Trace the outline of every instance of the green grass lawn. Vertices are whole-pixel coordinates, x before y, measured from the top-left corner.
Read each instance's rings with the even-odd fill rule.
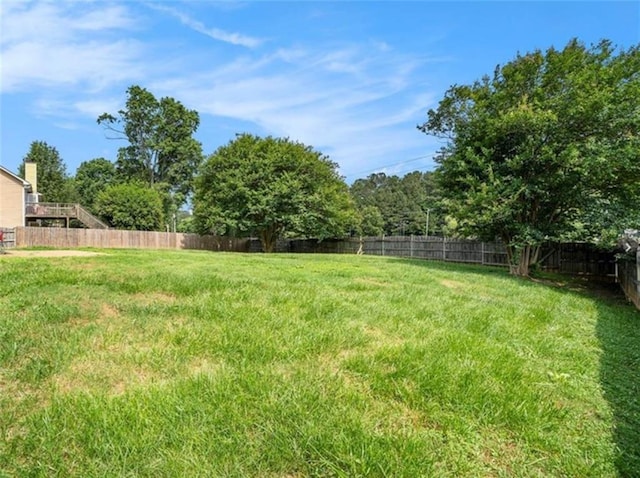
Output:
[[[621,299],[593,295],[571,284],[517,280],[496,269],[362,256],[229,254],[186,251],[106,251],[97,257],[40,258],[0,257],[0,476],[192,476],[283,477],[324,476],[541,476],[640,476],[640,313]]]

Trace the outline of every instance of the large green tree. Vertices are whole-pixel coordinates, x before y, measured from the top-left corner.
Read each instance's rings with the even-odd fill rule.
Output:
[[[135,85],[128,88],[126,106],[115,115],[104,113],[96,121],[104,126],[114,139],[125,139],[130,144],[119,149],[116,166],[119,173],[127,181],[142,181],[151,187],[157,187],[161,190],[168,191],[176,208],[183,204],[193,188],[193,179],[203,158],[201,145],[193,136],[199,126],[199,115],[197,111],[188,109],[178,101],[170,97],[164,97],[158,100],[153,94],[144,88]]]
[[[455,85],[448,90],[436,109],[428,111],[428,119],[418,129],[448,140],[438,158],[437,176],[449,211],[458,226],[460,234],[488,239],[500,238],[506,244],[513,275],[528,275],[530,265],[536,262],[542,241],[560,239],[572,233],[589,208],[605,198],[619,196],[632,188],[640,174],[640,74],[640,52],[637,46],[617,53],[607,40],[590,48],[575,40],[561,50],[551,49],[519,55],[507,64],[497,67],[492,77],[487,76],[470,85]]]
[[[357,208],[360,216],[360,224],[359,233],[364,236],[377,236],[384,233],[384,219],[378,207],[370,205],[368,205]]]
[[[81,204],[93,211],[95,210],[95,201],[99,193],[103,191],[109,186],[115,184],[116,180],[116,169],[114,164],[110,161],[104,158],[96,158],[89,161],[82,162],[76,171],[75,180],[75,185],[78,192]]]
[[[407,219],[408,229],[410,234],[425,234],[428,226],[429,234],[440,233],[442,225],[440,223],[441,211],[442,207],[439,192],[434,180],[434,176],[432,172],[427,172],[415,171],[405,175],[401,179],[401,188],[407,199]]]
[[[400,178],[396,176],[389,176],[384,173],[374,173],[365,178],[356,180],[350,187],[350,191],[364,219],[372,213],[374,208],[378,210],[382,219],[382,229],[385,234],[404,234],[407,224],[407,198],[402,190]],[[363,224],[367,225],[366,219]]]
[[[358,179],[351,185],[350,191],[361,215],[363,217],[363,233],[379,230],[389,235],[400,234],[406,235],[413,234],[417,235],[425,234],[428,222],[430,219],[430,232],[435,233],[435,226],[438,222],[436,214],[440,207],[439,197],[433,179],[433,174],[429,172],[414,171],[405,175],[401,178],[395,175],[390,176],[383,173],[374,173],[365,178]],[[382,220],[381,229],[374,227],[364,227],[371,224],[371,219],[377,221],[374,209],[378,212]]]
[[[50,202],[73,202],[76,198],[73,183],[67,176],[65,164],[56,148],[43,141],[32,141],[28,152],[24,158],[25,162],[35,162],[37,165],[37,184],[38,192],[42,194],[43,201]],[[25,174],[24,163],[19,166],[18,175],[24,178]]]
[[[140,183],[123,183],[109,186],[97,194],[94,206],[94,211],[113,227],[117,229],[152,231],[161,229],[163,224],[162,198],[158,191]]]
[[[257,235],[261,239],[265,252],[273,251],[276,239],[282,235],[322,238],[345,236],[357,228],[356,214],[347,186],[336,171],[337,165],[322,154],[303,144],[286,139],[269,137],[263,138],[243,133],[226,145],[221,147],[207,159],[197,180],[194,201],[194,218],[198,232],[205,234]]]

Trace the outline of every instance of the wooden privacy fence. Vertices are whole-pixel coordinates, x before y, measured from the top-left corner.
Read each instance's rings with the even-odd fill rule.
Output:
[[[15,247],[15,230],[12,228],[0,228],[0,236],[2,236],[2,244],[0,244],[0,247],[7,248],[11,248]]]
[[[140,231],[63,228],[19,227],[15,229],[16,244],[19,247],[45,247],[68,248],[84,247],[107,248],[179,249],[194,249],[220,251],[248,251],[250,239],[204,236],[192,234]]]
[[[507,266],[507,254],[503,245],[496,242],[485,242],[437,237],[411,236],[357,237],[319,241],[315,239],[289,239],[277,241],[276,252],[306,253],[338,253],[375,255],[500,266]],[[175,233],[114,230],[18,227],[15,234],[15,244],[19,247],[65,247],[180,249],[191,249],[238,252],[262,252],[262,246],[257,238],[235,238]],[[580,243],[557,244],[549,242],[541,250],[542,267],[547,270],[578,275],[582,274],[611,279],[615,276],[615,260],[613,252],[599,250],[590,244]]]
[[[638,249],[635,255],[635,259],[631,256],[625,256],[620,258],[617,263],[617,278],[628,300],[634,303],[637,308],[640,309],[640,249]]]
[[[400,257],[497,266],[508,266],[508,260],[505,246],[498,242],[485,242],[437,237],[413,236],[392,236],[388,237],[377,237],[351,238],[336,240],[326,240],[319,242],[315,240],[290,240],[287,248],[281,251],[316,253],[355,253],[359,251],[364,254]],[[615,274],[615,257],[613,252],[599,249],[588,243],[547,243],[542,247],[540,256],[543,260],[540,265],[546,270],[577,275],[589,275],[613,281]]]
[[[616,260],[614,251],[601,249],[592,244],[586,243],[547,243],[542,247],[540,255],[541,261],[541,266],[546,270],[558,272],[573,275],[585,275],[615,281],[616,273]]]
[[[368,255],[375,255],[469,263],[507,266],[507,255],[504,246],[498,243],[490,243],[474,241],[421,236],[384,236],[380,237],[349,238],[337,240],[326,240],[319,242],[315,240],[289,240],[289,252],[341,253],[360,253]]]

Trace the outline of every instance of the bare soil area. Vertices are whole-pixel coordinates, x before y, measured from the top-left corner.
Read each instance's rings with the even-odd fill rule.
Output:
[[[5,250],[3,254],[0,257],[59,257],[82,256],[94,256],[101,255],[101,253],[88,251],[70,250]]]

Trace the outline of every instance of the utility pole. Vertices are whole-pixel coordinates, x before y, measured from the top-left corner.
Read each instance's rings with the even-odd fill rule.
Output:
[[[429,220],[430,210],[431,209],[427,208],[427,217],[426,221],[425,236],[428,237],[429,224]]]

